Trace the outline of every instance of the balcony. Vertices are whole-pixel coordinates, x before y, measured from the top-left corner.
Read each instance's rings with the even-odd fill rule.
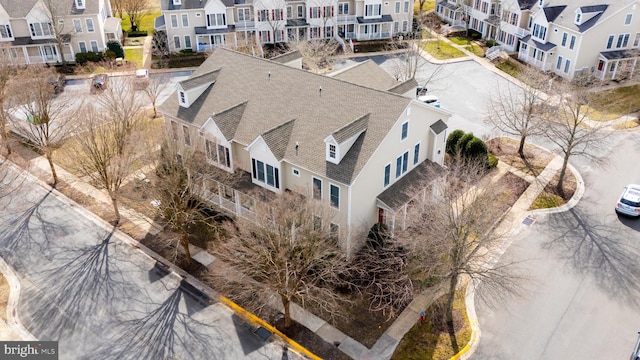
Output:
[[[389,32],[377,32],[379,33],[362,34],[358,34],[356,38],[356,40],[362,41],[373,40],[384,39],[391,38],[391,33]]]
[[[337,23],[355,23],[356,21],[356,15],[337,15]]]
[[[239,21],[234,24],[236,30],[253,30],[256,28],[255,21]]]
[[[529,56],[527,50],[523,51],[520,51],[518,55],[518,59],[525,62],[526,63],[543,71],[551,70],[551,66],[546,61],[537,59]]]

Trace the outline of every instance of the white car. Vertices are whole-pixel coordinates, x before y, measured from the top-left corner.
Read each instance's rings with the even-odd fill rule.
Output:
[[[441,104],[440,104],[437,96],[429,94],[425,95],[419,96],[417,100],[435,107],[440,108]]]
[[[616,205],[615,209],[617,213],[636,217],[640,216],[640,185],[635,184],[631,184],[626,186]]]

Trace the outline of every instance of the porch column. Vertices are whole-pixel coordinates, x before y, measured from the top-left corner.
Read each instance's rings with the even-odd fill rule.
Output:
[[[634,71],[637,63],[637,58],[635,58],[632,65],[630,75],[631,73],[631,78],[633,78]]]
[[[613,62],[614,66],[614,70],[611,76],[611,79],[615,79],[616,74],[618,69],[618,63],[620,62],[616,61],[615,61]]]
[[[23,46],[22,48],[23,54],[25,61],[26,64],[30,64],[30,60],[28,55],[28,51],[27,51],[26,47]]]

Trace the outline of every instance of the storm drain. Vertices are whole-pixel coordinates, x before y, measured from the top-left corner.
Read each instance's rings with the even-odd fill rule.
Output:
[[[526,217],[523,221],[523,224],[529,226],[535,222],[535,220],[534,219],[530,217]]]

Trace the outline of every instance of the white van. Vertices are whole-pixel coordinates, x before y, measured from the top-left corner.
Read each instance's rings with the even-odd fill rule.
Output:
[[[430,94],[425,95],[419,96],[417,100],[435,107],[440,108],[441,106],[437,97],[437,96]]]

